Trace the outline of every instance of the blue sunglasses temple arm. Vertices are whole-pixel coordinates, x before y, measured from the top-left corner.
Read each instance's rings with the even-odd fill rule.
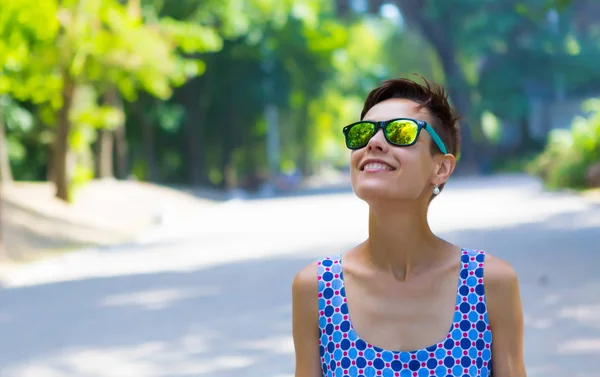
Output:
[[[428,124],[426,124],[425,128],[431,136],[433,140],[439,148],[443,154],[447,154],[448,153],[443,141],[442,140],[434,129]]]

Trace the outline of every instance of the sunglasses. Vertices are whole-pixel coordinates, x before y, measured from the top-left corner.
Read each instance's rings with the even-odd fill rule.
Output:
[[[447,154],[447,148],[435,130],[428,124],[424,121],[406,118],[398,118],[390,120],[378,122],[368,121],[360,121],[349,125],[343,128],[347,148],[353,150],[360,149],[366,146],[370,140],[377,132],[380,128],[383,130],[385,139],[392,145],[402,147],[414,145],[418,138],[422,129],[425,129],[430,135],[442,153]]]

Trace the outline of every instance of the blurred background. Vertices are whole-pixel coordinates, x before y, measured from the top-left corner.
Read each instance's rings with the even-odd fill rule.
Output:
[[[366,238],[366,206],[352,195],[341,127],[358,119],[366,94],[386,78],[421,76],[447,86],[453,104],[462,116],[463,149],[455,176],[429,210],[433,230],[455,244],[487,250],[512,263],[520,274],[526,321],[526,360],[530,376],[599,377],[594,361],[600,354],[600,15],[598,0],[120,0],[0,0],[0,377],[66,377],[293,376],[294,367],[290,308],[291,281],[297,270],[318,257],[342,252]]]

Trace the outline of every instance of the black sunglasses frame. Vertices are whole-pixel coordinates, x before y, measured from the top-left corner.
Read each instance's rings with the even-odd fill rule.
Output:
[[[447,148],[435,130],[427,122],[410,118],[395,118],[390,120],[377,122],[373,121],[367,121],[365,120],[356,122],[344,127],[342,131],[345,137],[346,147],[352,150],[357,150],[366,147],[368,143],[360,147],[350,147],[348,141],[348,135],[351,128],[359,124],[372,124],[374,127],[373,137],[377,134],[378,130],[382,128],[385,139],[392,145],[400,147],[406,147],[414,145],[417,141],[420,135],[421,130],[424,129],[430,134],[433,140],[442,153],[447,154]],[[396,121],[403,121],[401,120],[412,121],[417,125],[417,133],[413,142],[409,144],[397,144],[389,140],[386,131],[388,125]]]

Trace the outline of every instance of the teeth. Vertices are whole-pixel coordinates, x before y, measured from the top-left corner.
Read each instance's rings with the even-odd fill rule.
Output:
[[[385,164],[379,163],[369,163],[364,166],[363,170],[380,170],[389,171],[393,170],[391,167]]]

